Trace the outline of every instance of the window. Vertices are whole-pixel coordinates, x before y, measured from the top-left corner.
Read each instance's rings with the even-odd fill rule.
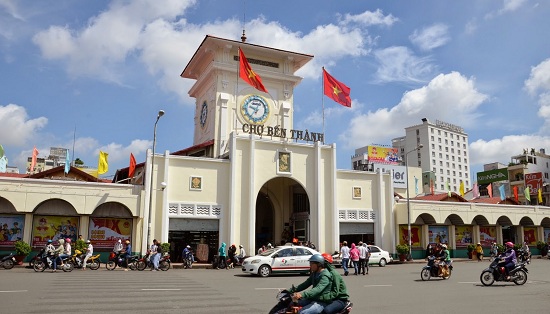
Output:
[[[312,253],[308,250],[304,248],[296,248],[296,255],[299,256],[305,256],[312,255]]]
[[[419,135],[419,129],[416,130],[416,135]]]
[[[463,149],[466,149],[466,144],[463,144]]]
[[[435,152],[432,151],[432,157],[435,157]]]
[[[448,152],[449,151],[448,147],[445,147],[445,152]]]
[[[452,163],[452,168],[455,169],[455,163]]]
[[[451,148],[451,153],[455,154],[454,153],[454,149],[452,148]]]
[[[446,154],[446,160],[449,160],[449,156],[450,155]]]
[[[459,172],[459,177],[462,177],[462,172]]]
[[[462,170],[462,169],[461,165],[458,165],[458,169],[461,170]]]
[[[445,185],[441,184],[441,190],[444,190],[444,186]]]
[[[454,146],[454,141],[451,141],[451,146]]]
[[[380,251],[377,247],[371,246],[369,246],[368,249],[368,251],[372,253],[372,252],[377,253],[381,252]]]
[[[441,143],[441,138],[438,138],[438,143]]]
[[[443,166],[443,161],[440,161],[440,166]]]
[[[441,135],[441,131],[439,129],[438,131],[438,135]]]
[[[445,137],[449,136],[448,135],[448,133],[446,132],[444,132]]]
[[[468,166],[465,166],[465,171],[468,171]]]
[[[451,140],[453,138],[453,134],[451,132],[450,136]]]
[[[446,166],[448,169],[449,165],[449,162],[446,162]]]
[[[456,184],[456,179],[453,179],[453,184]]]
[[[290,257],[294,255],[293,248],[287,248],[282,250],[277,253],[278,257]]]
[[[434,129],[432,128],[430,128],[430,132],[433,134],[434,133]]]
[[[439,153],[439,158],[442,158],[442,153]]]
[[[436,171],[436,168],[434,167],[433,166],[432,170],[435,174]]]
[[[456,171],[453,171],[453,176],[456,176]],[[456,178],[455,180],[454,178],[455,182],[453,183],[456,183]]]
[[[452,157],[452,161],[455,161],[455,156],[450,156]]]
[[[463,154],[465,156],[467,156],[467,154],[465,150]]]
[[[440,182],[444,182],[444,181],[443,177],[440,177]]]
[[[468,173],[465,173],[465,178],[468,178]],[[467,182],[468,182],[468,181],[467,180]]]
[[[458,162],[461,162],[461,157],[458,157]]]
[[[469,186],[469,182],[467,180],[466,182],[466,186],[468,187]]]
[[[450,175],[450,170],[447,170],[447,175]]]
[[[431,148],[435,150],[435,144],[432,143],[431,146]]]
[[[442,147],[443,146],[439,145],[439,151],[442,151]]]
[[[445,144],[448,145],[448,141],[449,140],[445,139]]]
[[[466,139],[464,135],[463,137],[463,141],[466,141]]]
[[[466,164],[468,162],[466,158],[465,157],[464,161]]]
[[[440,174],[443,174],[443,169],[440,169]]]
[[[436,161],[434,158],[432,161],[433,166],[434,165],[436,165]]]
[[[434,141],[434,136],[431,136],[431,141]]]

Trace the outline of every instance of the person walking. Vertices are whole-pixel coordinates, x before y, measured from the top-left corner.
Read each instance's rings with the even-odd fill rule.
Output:
[[[475,248],[475,250],[477,257],[478,262],[483,260],[483,249],[481,245],[482,244],[478,242]]]
[[[354,275],[358,275],[359,273],[358,265],[359,263],[360,257],[360,253],[354,242],[351,244],[350,254],[350,258],[353,264],[354,270]]]
[[[367,258],[368,250],[366,246],[366,244],[361,241],[358,243],[359,257],[359,274],[365,275],[366,260]]]
[[[215,269],[221,269],[226,268],[227,270],[226,257],[226,243],[224,242],[223,241],[218,251],[219,260],[218,261],[218,267]]]
[[[93,254],[93,245],[92,245],[90,240],[87,240],[86,243],[87,246],[86,250],[86,254],[83,261],[83,266],[82,270],[86,270],[87,262],[87,261]]]
[[[345,241],[342,243],[342,247],[341,247],[339,256],[341,257],[342,261],[342,265],[344,272],[344,276],[348,276],[349,273],[348,268],[350,256],[350,250],[348,246],[347,245],[347,241]]]

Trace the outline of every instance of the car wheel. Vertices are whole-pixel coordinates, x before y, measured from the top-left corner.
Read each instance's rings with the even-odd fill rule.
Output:
[[[258,275],[262,277],[267,277],[271,274],[271,270],[269,266],[265,265],[263,265],[259,267],[258,271]]]
[[[380,259],[379,264],[380,267],[385,267],[387,263],[387,262],[385,258],[381,258],[383,259]]]

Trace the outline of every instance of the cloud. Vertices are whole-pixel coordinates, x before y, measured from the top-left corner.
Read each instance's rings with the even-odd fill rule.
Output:
[[[347,14],[344,15],[340,23],[343,25],[347,25],[352,23],[356,23],[365,26],[379,25],[388,26],[392,26],[395,22],[399,21],[399,19],[390,14],[385,16],[379,8],[378,10],[374,11],[366,11],[360,14],[355,15]]]
[[[419,47],[421,50],[428,51],[444,45],[451,40],[448,31],[448,26],[444,24],[438,23],[422,29],[423,30],[415,30],[409,37],[412,43]]]
[[[505,136],[500,139],[485,140],[481,139],[475,141],[471,143],[469,148],[470,152],[470,162],[475,161],[476,164],[481,165],[496,162],[500,162],[507,165],[511,160],[502,160],[502,156],[514,156],[522,153],[523,149],[528,148],[528,149],[533,148],[537,151],[541,148],[550,146],[550,137],[535,135],[511,135],[509,136]]]
[[[536,66],[531,68],[530,76],[524,83],[524,87],[531,95],[535,95],[539,91],[550,91],[550,58],[543,61]]]
[[[489,19],[511,12],[515,11],[522,7],[527,1],[528,0],[503,0],[503,7],[496,11],[491,12],[487,14],[486,13],[485,19]]]
[[[355,148],[375,143],[389,143],[392,138],[404,136],[404,128],[413,125],[420,123],[421,118],[437,119],[460,125],[465,128],[476,125],[479,115],[476,111],[483,102],[487,100],[488,96],[477,91],[475,87],[475,82],[473,78],[467,78],[457,72],[452,72],[448,74],[441,74],[432,79],[428,84],[420,88],[406,92],[398,104],[391,108],[381,108],[375,111],[359,115],[351,119],[349,129],[339,136],[345,148]]]
[[[44,117],[34,118],[36,119],[30,119],[25,108],[14,104],[9,104],[5,106],[0,106],[0,144],[7,146],[8,145],[16,147],[21,147],[25,146],[35,137],[38,132],[46,126],[48,119]]]
[[[135,157],[140,153],[145,151],[152,146],[152,141],[148,140],[139,140],[137,139],[132,141],[129,145],[125,146],[121,144],[117,143],[111,143],[107,145],[95,149],[94,154],[95,156],[99,156],[99,151],[103,151],[108,153],[109,155],[108,159],[110,164],[111,163],[129,162],[130,153],[133,153]]]
[[[431,57],[416,57],[409,48],[401,46],[394,46],[374,51],[375,58],[379,64],[379,66],[376,73],[375,72],[376,81],[381,83],[394,82],[398,82],[415,83],[424,82],[426,77],[431,74],[436,70],[436,66],[431,63]]]

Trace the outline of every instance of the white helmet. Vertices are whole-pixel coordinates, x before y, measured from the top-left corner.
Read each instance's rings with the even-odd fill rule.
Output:
[[[446,249],[447,249],[447,245],[446,244],[442,244],[441,246]]]

